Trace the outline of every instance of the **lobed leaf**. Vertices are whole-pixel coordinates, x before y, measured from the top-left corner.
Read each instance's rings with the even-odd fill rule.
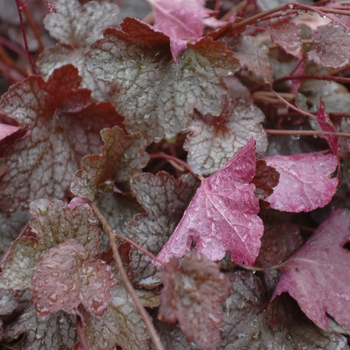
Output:
[[[160,140],[166,133],[178,133],[188,124],[189,115],[195,108],[204,114],[208,113],[219,115],[223,107],[226,90],[222,84],[221,78],[236,69],[238,65],[232,53],[227,51],[225,43],[205,38],[191,46],[178,57],[178,63],[172,62],[168,37],[136,19],[126,18],[121,25],[121,30],[109,29],[105,31],[104,38],[93,45],[87,56],[87,66],[98,78],[118,86],[118,91],[113,95],[112,100],[119,112],[125,116],[125,124],[128,131],[133,132],[140,131],[148,142]]]
[[[186,174],[176,181],[172,176],[165,172],[160,172],[155,175],[144,173],[134,177],[131,180],[131,186],[139,203],[143,206],[145,213],[135,215],[133,219],[129,222],[126,228],[128,235],[133,241],[153,254],[158,254],[165,243],[173,232],[180,219],[193,196],[199,182],[192,175]],[[151,260],[143,253],[131,246],[130,254],[130,263],[128,267],[128,272],[132,282],[139,287],[150,289],[159,286],[160,282],[160,268],[150,265]]]
[[[325,152],[315,152],[288,156],[273,156],[264,158],[268,166],[274,167],[280,175],[279,183],[274,189],[273,193],[265,199],[272,208],[283,211],[293,212],[310,211],[323,206],[329,203],[336,191],[338,179],[331,176],[336,170],[338,163],[338,157],[332,154]]]
[[[221,170],[202,181],[201,185],[184,214],[182,219],[167,243],[163,247],[158,256],[160,260],[165,261],[171,257],[180,257],[190,250],[193,240],[196,244],[196,250],[204,254],[211,260],[221,260],[227,251],[231,254],[232,260],[238,263],[253,264],[258,254],[261,244],[260,239],[263,233],[263,225],[261,219],[256,215],[259,211],[259,203],[254,194],[255,186],[249,183],[253,178],[255,171],[255,153],[254,140],[250,140]]]
[[[220,340],[220,333],[218,328],[221,324],[222,320],[222,312],[218,305],[226,300],[230,294],[230,288],[227,279],[224,274],[220,273],[219,266],[205,257],[201,253],[189,252],[180,263],[176,258],[172,258],[164,267],[162,274],[162,280],[164,287],[161,292],[161,303],[158,318],[169,322],[174,322],[178,319],[182,331],[186,336],[188,341],[194,340],[202,350],[210,350],[216,347]]]
[[[31,76],[22,83],[15,84],[1,97],[0,106],[8,117],[15,119],[21,127],[30,131],[29,136],[14,144],[7,154],[6,161],[7,170],[2,177],[0,191],[1,195],[0,208],[12,213],[16,208],[27,209],[30,202],[40,198],[63,198],[70,183],[73,174],[78,168],[81,157],[87,154],[97,153],[101,145],[97,132],[103,128],[117,124],[119,117],[112,106],[108,103],[89,104],[90,92],[85,89],[78,89],[81,79],[73,66],[64,66],[54,71],[46,83],[38,76]]]
[[[349,289],[348,266],[350,262],[350,253],[342,247],[348,242],[350,225],[349,212],[341,210],[335,210],[328,219],[321,224],[304,246],[293,255],[282,267],[282,276],[278,284],[274,293],[273,298],[286,291],[296,300],[303,311],[316,325],[323,329],[328,329],[327,313],[334,318],[337,323],[349,327],[350,323],[348,312],[350,306],[348,294]]]
[[[111,129],[102,129],[101,136],[105,144],[102,149],[102,155],[91,155],[83,157],[81,164],[82,169],[75,173],[71,187],[71,191],[76,195],[88,199],[93,200],[99,186],[102,182],[107,180],[119,182],[123,182],[128,180],[134,175],[140,172],[143,167],[147,164],[149,157],[145,152],[146,142],[140,133],[135,133],[127,136],[117,125]]]

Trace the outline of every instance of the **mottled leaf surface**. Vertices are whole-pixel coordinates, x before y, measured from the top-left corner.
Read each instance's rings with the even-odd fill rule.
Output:
[[[126,135],[120,127],[116,126],[111,129],[103,129],[101,132],[102,139],[105,143],[102,149],[102,155],[91,155],[83,157],[81,164],[81,169],[75,174],[71,189],[74,194],[87,199],[93,200],[99,184],[107,180],[119,182],[123,182],[128,180],[134,175],[140,172],[143,167],[147,164],[149,157],[147,153],[145,153],[146,141],[140,133]]]
[[[267,302],[264,289],[260,280],[256,275],[242,271],[227,275],[231,283],[233,292],[224,304],[223,311],[223,315],[224,323],[221,328],[222,332],[222,341],[219,348],[220,350],[243,349],[250,349],[254,350],[267,349],[309,349],[346,350],[348,347],[346,338],[336,333],[326,332],[318,328],[311,322],[302,318],[294,319],[292,326],[288,328],[281,325],[274,327],[269,326],[266,320],[266,311]]]
[[[268,51],[267,47],[260,42],[257,38],[251,36],[247,36],[235,35],[237,36],[228,37],[224,38],[228,45],[228,49],[234,53],[234,55],[239,61],[242,68],[246,68],[252,73],[257,75],[263,79],[266,84],[272,85],[273,79],[273,74],[271,65],[268,56]]]
[[[115,25],[119,11],[118,7],[114,3],[91,1],[82,6],[77,0],[59,0],[54,3],[58,12],[48,14],[45,18],[44,25],[52,37],[53,37],[59,42],[56,46],[46,49],[39,57],[36,63],[40,70],[41,75],[46,79],[54,69],[67,64],[72,64],[79,69],[79,73],[83,78],[82,85],[92,90],[94,97],[102,97],[105,93],[106,87],[101,82],[97,82],[95,78],[86,68],[84,62],[84,54],[93,42],[102,37],[103,32],[107,27]]]
[[[182,331],[186,336],[189,341],[193,340],[198,344],[201,349],[206,350],[215,349],[220,340],[220,333],[218,328],[222,322],[222,311],[218,304],[225,301],[230,296],[230,289],[228,281],[224,274],[220,273],[219,266],[200,253],[190,252],[180,261],[173,257],[164,267],[162,274],[162,280],[164,287],[161,292],[161,304],[158,317],[161,320],[172,322],[178,320]]]
[[[30,131],[30,135],[16,143],[7,153],[6,162],[7,169],[2,178],[0,190],[1,195],[0,208],[12,212],[17,208],[27,209],[30,202],[40,198],[63,198],[72,178],[73,173],[78,169],[81,157],[87,154],[97,153],[102,144],[98,133],[102,128],[116,125],[119,118],[113,107],[109,103],[89,104],[90,94],[88,90],[79,88],[81,79],[78,75],[77,69],[72,66],[64,66],[54,71],[46,83],[40,76],[31,76],[22,83],[15,84],[1,97],[0,106],[7,115],[17,121],[24,128]]]
[[[279,19],[270,21],[268,26],[271,37],[274,43],[278,45],[284,49],[287,53],[292,55],[302,60],[303,55],[301,38],[300,34],[301,30],[297,25],[288,19],[280,18]]]
[[[46,350],[57,349],[62,349],[67,350],[72,349],[76,341],[75,316],[68,315],[63,312],[59,312],[54,315],[50,315],[43,317],[38,316],[33,306],[32,297],[32,292],[28,289],[23,291],[19,291],[15,297],[15,308],[12,313],[1,317],[4,321],[4,340],[9,342],[23,335],[22,345],[22,349],[42,349]],[[2,305],[0,302],[0,309]]]
[[[98,316],[87,312],[83,313],[84,323],[84,333],[89,349],[94,350],[110,350],[115,349],[116,343],[125,350],[144,350],[148,349],[147,340],[149,337],[144,323],[132,301],[130,296],[124,288],[122,284],[118,284],[111,290],[112,300],[109,304],[108,308],[102,316]]]
[[[255,139],[257,152],[264,153],[267,147],[267,138],[261,123],[264,119],[264,115],[260,109],[254,105],[253,101],[246,101],[241,98],[229,99],[220,116],[202,115],[195,110],[193,118],[187,128],[188,134],[184,147],[188,152],[188,156],[187,161],[195,173],[202,175],[210,175],[222,168],[251,138]]]
[[[219,115],[223,107],[226,90],[222,84],[221,78],[238,67],[237,61],[231,53],[227,51],[225,43],[205,38],[195,44],[189,44],[187,49],[178,58],[178,64],[172,61],[170,50],[169,38],[160,32],[156,32],[149,26],[135,19],[126,18],[121,26],[121,30],[111,29],[105,30],[104,39],[92,45],[87,57],[87,66],[95,73],[98,78],[118,85],[118,91],[111,99],[120,113],[125,116],[125,123],[129,132],[140,131],[149,142],[154,139],[158,140],[168,133],[176,133],[180,131],[186,126],[189,119],[189,115],[195,108],[204,114],[208,113]]]
[[[310,211],[328,204],[336,191],[338,180],[337,178],[331,178],[337,167],[338,161],[337,156],[324,152],[315,152],[288,156],[273,156],[264,158],[268,166],[274,167],[280,175],[279,183],[274,189],[273,194],[266,198],[266,201],[270,203],[271,207],[278,210],[292,212]]]
[[[132,178],[131,182],[131,186],[139,203],[143,206],[145,213],[134,216],[133,220],[128,223],[126,230],[130,238],[148,251],[156,255],[161,249],[172,233],[173,233],[185,210],[193,196],[198,185],[198,181],[191,175],[187,174],[176,180],[169,174],[165,172],[160,172],[155,175],[144,173]],[[150,258],[143,253],[131,246],[130,255],[130,263],[128,267],[128,272],[131,279],[138,287],[149,288],[153,288],[159,286],[160,282],[160,278],[159,274],[160,268],[150,265]]]
[[[158,256],[159,260],[166,261],[172,256],[179,257],[184,256],[190,249],[192,242],[196,242],[196,250],[204,254],[211,260],[221,260],[225,255],[226,251],[230,253],[233,261],[252,265],[257,256],[261,245],[260,239],[263,233],[263,223],[257,215],[259,211],[259,203],[254,194],[255,186],[249,183],[253,178],[255,171],[255,153],[254,140],[250,140],[221,170],[202,181],[200,186],[176,229],[169,240],[162,249]]]
[[[312,39],[316,48],[308,53],[308,58],[313,59],[317,63],[331,69],[336,69],[344,67],[349,64],[349,57],[348,53],[350,48],[350,38],[349,31],[341,25],[330,23],[318,27],[317,30],[312,32]]]
[[[303,247],[290,258],[282,267],[282,276],[274,293],[274,297],[286,291],[296,300],[306,316],[322,329],[327,329],[328,325],[326,313],[333,317],[337,323],[349,327],[350,323],[348,315],[348,311],[350,306],[349,287],[348,266],[350,262],[350,252],[342,247],[349,239],[349,229],[350,223],[348,211],[339,210],[335,210],[328,219],[321,224],[312,236]]]
[[[116,283],[108,265],[100,260],[87,260],[87,253],[83,246],[79,244],[74,240],[70,239],[48,250],[37,262],[38,267],[35,272],[32,281],[35,287],[33,293],[34,304],[37,311],[40,316],[44,316],[50,313],[53,314],[60,310],[70,313],[76,313],[78,306],[82,303],[87,311],[101,316],[107,308],[111,298],[110,290]]]

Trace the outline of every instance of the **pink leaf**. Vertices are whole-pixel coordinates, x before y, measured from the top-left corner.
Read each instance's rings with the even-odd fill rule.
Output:
[[[21,129],[20,127],[4,124],[0,124],[0,156],[3,157],[6,150],[14,144],[18,140],[23,137],[25,137],[30,133],[24,129]]]
[[[337,169],[338,159],[335,155],[324,152],[311,153],[286,156],[273,156],[264,158],[268,166],[272,166],[280,173],[280,177],[278,185],[274,189],[272,194],[265,200],[270,203],[271,208],[283,211],[292,212],[310,211],[328,204],[335,193],[338,182],[337,178],[332,178],[332,173]]]
[[[342,248],[348,240],[350,232],[349,230],[350,222],[348,212],[341,210],[335,210],[327,220],[320,225],[313,235],[304,246],[285,263],[282,268],[282,276],[277,286],[273,296],[274,298],[284,292],[288,292],[298,303],[305,314],[309,318],[319,327],[323,329],[327,329],[329,324],[326,316],[326,312],[333,317],[337,323],[349,327],[350,323],[349,313],[350,307],[349,285],[350,275],[349,271],[350,259],[350,252]]]
[[[255,171],[255,143],[252,138],[220,171],[203,180],[193,199],[185,212],[183,217],[170,239],[165,245],[157,257],[164,262],[173,256],[181,257],[190,250],[192,241],[196,241],[196,250],[204,254],[211,260],[221,260],[227,251],[231,253],[232,260],[238,263],[244,262],[248,265],[253,263],[259,252],[261,243],[260,239],[263,233],[263,225],[261,219],[256,215],[259,211],[259,201],[254,195],[255,186],[249,183],[253,178]]]

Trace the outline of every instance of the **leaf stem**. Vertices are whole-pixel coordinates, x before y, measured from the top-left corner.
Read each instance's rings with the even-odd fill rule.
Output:
[[[251,271],[264,271],[264,268],[253,266],[248,266],[240,264],[237,265],[237,266],[243,269]]]
[[[79,340],[79,344],[82,350],[89,350],[89,348],[84,335],[83,327],[82,323],[81,318],[78,314],[76,317],[76,327],[77,333]]]
[[[24,12],[30,26],[35,36],[38,41],[40,49],[40,51],[44,51],[45,47],[42,40],[38,27],[29,9],[25,6],[23,9]]]
[[[153,342],[155,346],[156,350],[165,350],[161,342],[156,330],[150,317],[138,298],[134,289],[130,282],[124,269],[122,261],[120,256],[118,250],[117,246],[115,242],[114,232],[102,214],[94,203],[90,201],[89,204],[93,210],[95,214],[102,224],[109,237],[111,247],[113,252],[113,256],[116,263],[117,269],[121,276],[125,286],[131,297],[137,309],[145,323],[146,327]]]
[[[265,132],[270,135],[290,135],[311,136],[319,136],[321,137],[326,136],[330,136],[343,137],[350,138],[350,133],[334,132],[323,131],[307,130],[283,130],[265,129]]]

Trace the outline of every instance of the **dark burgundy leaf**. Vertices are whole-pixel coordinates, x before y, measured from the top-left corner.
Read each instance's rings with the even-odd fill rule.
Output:
[[[225,255],[226,251],[230,253],[234,262],[250,265],[256,260],[261,244],[260,239],[263,233],[263,225],[261,219],[256,215],[259,211],[259,203],[254,194],[255,186],[250,184],[255,172],[255,153],[254,140],[250,140],[221,170],[202,181],[200,186],[176,229],[169,240],[164,246],[158,256],[159,260],[166,261],[172,256],[180,257],[190,250],[193,240],[196,244],[196,250],[204,254],[211,260],[221,260]]]
[[[165,265],[162,274],[162,280],[164,287],[161,293],[161,304],[158,319],[170,322],[174,322],[178,320],[182,331],[186,336],[189,341],[194,340],[202,350],[210,350],[216,348],[220,340],[220,333],[218,328],[221,324],[222,320],[222,312],[218,305],[226,300],[230,294],[230,289],[227,279],[224,274],[220,273],[219,266],[199,253],[191,252],[185,256],[181,262],[174,257]]]

